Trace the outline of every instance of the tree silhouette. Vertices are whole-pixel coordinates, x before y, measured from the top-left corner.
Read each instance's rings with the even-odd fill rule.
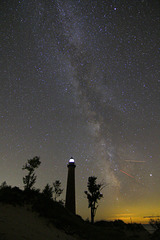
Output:
[[[0,189],[3,189],[8,187],[8,186],[6,182],[5,180],[4,182],[2,182],[1,186],[0,184]]]
[[[39,159],[40,159],[40,158],[36,156],[32,159],[28,160],[26,164],[22,167],[22,170],[27,170],[28,172],[28,173],[24,178],[23,176],[24,189],[29,190],[32,188],[36,181],[35,169],[38,168],[41,163]]]
[[[160,231],[160,219],[159,218],[155,220],[154,219],[150,219],[149,223],[154,229],[158,230],[159,229]]]
[[[53,187],[54,199],[56,201],[58,197],[62,194],[63,190],[62,188],[61,190],[61,182],[58,180],[57,180],[53,183]]]
[[[96,183],[97,177],[93,176],[92,176],[88,178],[88,182],[87,187],[88,187],[88,191],[83,192],[87,195],[88,203],[88,207],[91,208],[91,221],[92,225],[94,223],[94,219],[96,212],[96,211],[98,207],[98,200],[100,200],[103,196],[103,195],[100,191],[104,188],[104,184],[102,183],[98,184]]]
[[[53,195],[52,197],[53,193],[53,187],[52,187],[48,184],[46,184],[46,185],[42,192],[46,198],[51,199],[52,199]]]

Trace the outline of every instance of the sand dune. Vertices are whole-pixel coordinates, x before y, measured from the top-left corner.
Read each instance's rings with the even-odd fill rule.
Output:
[[[64,214],[68,213],[59,208],[59,213],[61,217],[57,222],[55,226],[50,222],[58,219],[56,214],[55,208],[52,212],[55,218],[48,218],[40,217],[39,213],[31,211],[31,206],[27,205],[23,206],[7,204],[0,203],[0,240],[80,240],[84,239],[97,240],[104,240],[108,239],[117,240],[129,240],[133,239],[140,240],[149,240],[150,236],[148,232],[140,225],[134,224],[126,224],[121,221],[110,222],[102,221],[97,222],[94,226],[90,224],[83,222],[80,218]],[[68,224],[64,224],[65,221]],[[63,226],[59,226],[60,223]],[[159,239],[158,237],[153,239]],[[70,220],[73,218],[73,221]]]
[[[0,203],[0,240],[75,240],[82,239],[77,236],[71,236],[51,225],[47,219],[39,217],[37,213],[27,210],[27,207],[24,207],[8,205]]]

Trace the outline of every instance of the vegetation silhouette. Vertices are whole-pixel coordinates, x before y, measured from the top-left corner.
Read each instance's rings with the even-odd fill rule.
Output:
[[[47,183],[42,192],[46,198],[51,199],[52,199],[53,195],[53,187],[51,186]]]
[[[28,172],[28,173],[24,178],[23,176],[24,189],[31,189],[35,183],[36,182],[36,178],[37,178],[35,174],[35,169],[38,168],[41,163],[39,159],[40,159],[40,158],[36,156],[32,159],[28,160],[26,164],[22,167],[22,170],[27,170]]]
[[[96,211],[98,207],[98,202],[103,196],[100,191],[104,188],[104,184],[101,183],[99,184],[96,183],[97,177],[92,176],[88,178],[88,191],[84,191],[87,196],[89,205],[91,209],[91,224],[89,221],[85,221],[79,216],[74,214],[67,209],[59,202],[56,201],[61,194],[63,190],[61,187],[61,183],[58,179],[53,183],[53,187],[47,184],[42,191],[33,187],[36,181],[35,170],[40,164],[39,157],[35,157],[29,160],[28,161],[23,168],[23,170],[28,170],[28,175],[25,176],[24,186],[24,190],[22,190],[15,186],[15,187],[8,186],[6,182],[3,182],[0,186],[0,204],[9,204],[16,208],[18,206],[25,207],[30,211],[34,211],[38,213],[40,217],[44,217],[48,219],[48,224],[52,224],[63,231],[67,234],[75,236],[78,236],[78,239],[96,240],[104,240],[108,239],[113,240],[143,240],[149,240],[150,239],[155,240],[159,239],[159,232],[151,235],[145,230],[141,224],[127,224],[120,220],[116,220],[111,222],[101,221],[94,223],[94,219]],[[151,221],[157,227],[157,231],[159,231],[159,219],[158,222]],[[56,195],[53,199],[53,191]]]
[[[78,235],[81,239],[96,240],[104,240],[108,239],[113,240],[134,240],[134,239],[138,240],[142,239],[149,240],[149,233],[146,232],[141,224],[125,224],[122,220],[117,220],[113,222],[101,221],[94,223],[96,224],[91,224],[85,221],[79,216],[73,214],[58,202],[56,202],[38,189],[28,189],[22,190],[17,187],[12,187],[7,185],[3,183],[0,187],[0,202],[4,204],[10,204],[16,207],[21,206],[21,207],[25,206],[28,210],[37,212],[40,217],[44,217],[48,219],[48,224],[52,224],[66,233],[66,234],[75,236]],[[144,237],[140,237],[141,232],[143,233]],[[155,240],[160,238],[151,238]]]
[[[57,198],[60,197],[61,193],[62,195],[63,189],[61,189],[61,182],[59,180],[55,180],[57,181],[53,182],[53,186],[51,186],[47,183],[43,190],[42,191],[42,192],[45,196],[46,198],[51,199],[54,199],[54,201],[57,201]],[[61,203],[62,205],[64,204],[64,200],[62,199],[57,202]],[[54,194],[54,198],[53,198],[53,194]]]
[[[54,200],[57,201],[57,198],[62,194],[63,190],[62,188],[61,190],[61,182],[58,180],[56,180],[53,184],[53,190],[54,196]]]
[[[149,223],[155,230],[156,231],[152,234],[151,239],[154,240],[159,240],[160,238],[160,219],[158,218],[156,219],[150,219]]]
[[[72,235],[78,235],[81,239],[96,240],[105,240],[107,235],[112,240],[118,239],[121,240],[127,240],[122,230],[116,229],[112,229],[102,228],[98,226],[85,222],[80,216],[73,214],[62,205],[60,203],[48,198],[45,194],[36,189],[29,189],[21,190],[17,187],[6,186],[1,188],[0,189],[0,202],[4,204],[10,204],[15,207],[19,206],[23,207],[24,205],[28,210],[37,212],[40,217],[44,217],[48,219],[48,224],[52,224],[58,228],[62,230],[67,234]]]
[[[99,200],[103,197],[103,193],[102,195],[101,191],[104,187],[104,184],[102,183],[98,184],[96,183],[97,177],[93,176],[92,176],[88,178],[88,182],[87,187],[88,187],[88,191],[83,192],[87,195],[88,203],[88,207],[91,208],[91,221],[92,225],[94,223],[94,219],[96,212],[96,211],[98,207],[98,200]]]
[[[159,229],[160,231],[160,219],[158,218],[159,219],[154,220],[156,219],[150,219],[149,224],[156,230],[158,230]]]

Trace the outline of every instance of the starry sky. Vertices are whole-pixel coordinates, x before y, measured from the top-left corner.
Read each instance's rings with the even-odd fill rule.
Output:
[[[76,167],[76,193],[77,213],[85,219],[90,216],[87,200],[84,193],[87,188],[87,181],[89,176],[97,176],[97,182],[103,182],[107,185],[103,190],[104,197],[100,202],[95,219],[121,219],[125,221],[131,221],[144,222],[149,220],[147,216],[160,216],[160,90],[160,2],[156,0],[105,0],[21,0],[17,1],[1,0],[0,4],[1,38],[0,110],[0,182],[6,181],[10,185],[23,188],[22,177],[26,174],[21,168],[27,160],[36,156],[40,156],[41,166],[36,170],[37,180],[35,187],[43,189],[46,183],[50,184],[57,179],[61,181],[64,189],[63,198],[65,199],[67,176],[67,164],[71,156],[75,159]]]

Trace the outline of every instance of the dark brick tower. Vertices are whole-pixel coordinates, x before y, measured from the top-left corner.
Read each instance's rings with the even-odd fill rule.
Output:
[[[73,213],[76,214],[76,210],[75,197],[75,168],[76,166],[73,158],[71,157],[67,166],[68,168],[68,174],[67,185],[66,198],[65,207]]]

